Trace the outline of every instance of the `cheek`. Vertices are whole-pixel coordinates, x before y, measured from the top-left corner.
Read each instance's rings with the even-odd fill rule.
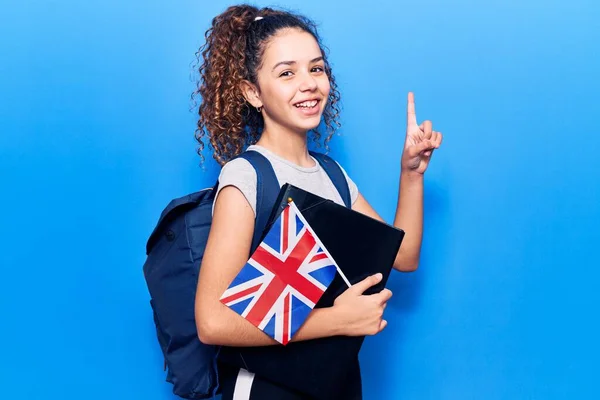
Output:
[[[321,91],[325,96],[326,97],[328,96],[331,89],[331,87],[329,79],[325,76],[323,80],[320,84]]]
[[[265,92],[264,101],[270,103],[272,108],[282,108],[286,106],[294,98],[295,92],[294,88],[289,85],[278,85],[276,86],[272,86],[268,92]]]
[[[322,103],[321,109],[323,113],[330,102],[330,100],[329,96],[331,88],[330,83],[328,79],[325,79],[323,83],[320,86],[320,90],[324,98],[323,105]]]

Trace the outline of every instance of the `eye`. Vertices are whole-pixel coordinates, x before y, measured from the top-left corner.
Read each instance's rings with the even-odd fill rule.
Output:
[[[314,67],[313,67],[311,71],[313,72],[317,72],[319,73],[324,72],[324,68],[321,66],[316,66]]]
[[[287,70],[289,71],[285,71],[283,72],[278,76],[283,77],[287,77],[291,76],[292,72],[292,71]]]

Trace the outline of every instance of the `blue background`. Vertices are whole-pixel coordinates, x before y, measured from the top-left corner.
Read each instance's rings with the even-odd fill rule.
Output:
[[[333,154],[346,168],[366,197],[389,222],[393,218],[405,121],[406,91],[415,90],[418,120],[429,119],[446,136],[426,175],[426,224],[421,269],[413,274],[395,274],[389,285],[395,295],[386,311],[389,326],[383,333],[367,340],[362,353],[365,399],[533,399],[598,398],[599,268],[600,175],[598,117],[600,109],[599,3],[591,1],[408,1],[332,2],[305,0],[279,3],[300,10],[319,22],[341,90],[344,108],[341,135],[332,141]],[[173,399],[164,377],[142,273],[145,240],[169,199],[212,185],[218,170],[213,162],[203,172],[195,155],[192,62],[212,17],[231,4],[223,1],[32,1],[5,1],[0,14],[0,173],[3,185],[0,200],[0,343],[0,399]]]

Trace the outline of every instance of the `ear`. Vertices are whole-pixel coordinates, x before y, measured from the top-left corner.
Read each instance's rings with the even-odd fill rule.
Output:
[[[253,84],[247,80],[243,80],[240,85],[240,88],[244,97],[253,107],[257,108],[263,105],[260,97],[258,88]]]

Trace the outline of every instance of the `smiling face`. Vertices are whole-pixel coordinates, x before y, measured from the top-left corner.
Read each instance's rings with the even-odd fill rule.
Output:
[[[270,39],[264,51],[261,66],[257,72],[257,78],[260,91],[250,102],[256,107],[263,106],[262,114],[265,122],[265,129],[270,130],[274,125],[296,132],[306,132],[318,126],[327,102],[330,90],[330,83],[325,70],[325,65],[321,51],[317,42],[311,34],[298,29],[286,29],[279,32]]]

